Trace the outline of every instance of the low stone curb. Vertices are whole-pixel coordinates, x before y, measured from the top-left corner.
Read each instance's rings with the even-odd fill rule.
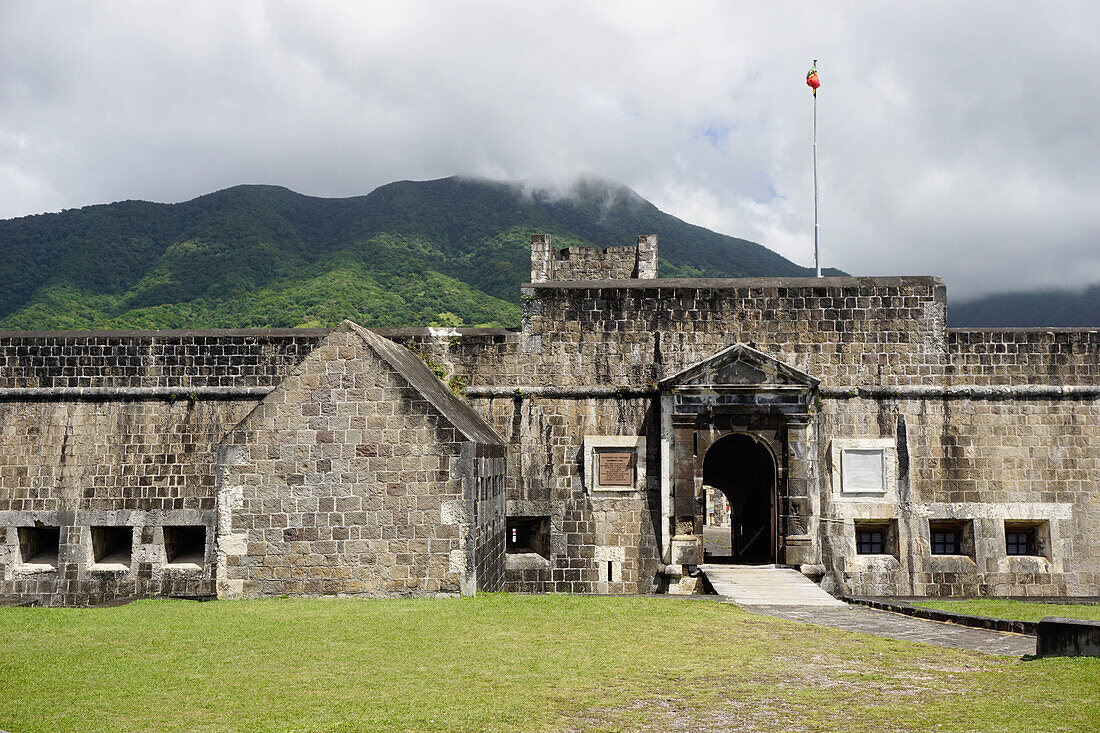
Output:
[[[0,401],[103,401],[152,400],[175,401],[206,399],[217,399],[234,400],[238,399],[261,400],[274,390],[273,386],[237,386],[149,387],[118,387],[32,387],[0,388]]]
[[[1002,619],[969,615],[946,611],[921,607],[898,601],[846,596],[842,599],[849,603],[863,605],[882,610],[894,612],[929,620],[944,622],[996,631],[1014,633],[1032,636],[1037,636],[1038,622]]]

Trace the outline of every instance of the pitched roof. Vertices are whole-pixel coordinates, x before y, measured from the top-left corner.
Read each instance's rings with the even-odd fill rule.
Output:
[[[398,373],[459,431],[469,440],[479,443],[504,446],[506,442],[470,406],[452,394],[424,362],[404,347],[350,321],[344,320],[336,330],[346,330],[358,334],[372,351]]]

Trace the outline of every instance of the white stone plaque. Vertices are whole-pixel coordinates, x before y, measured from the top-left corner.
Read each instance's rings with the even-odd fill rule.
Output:
[[[886,490],[884,451],[880,449],[843,449],[842,454],[842,484],[844,492],[868,493],[873,492],[881,493]]]

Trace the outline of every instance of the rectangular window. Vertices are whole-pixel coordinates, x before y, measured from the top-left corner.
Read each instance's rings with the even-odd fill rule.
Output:
[[[91,534],[93,557],[93,562],[98,565],[110,565],[119,567],[110,569],[128,569],[131,563],[131,557],[133,534],[132,528],[128,526],[102,526],[91,528]]]
[[[929,520],[929,534],[930,550],[932,555],[966,556],[973,557],[973,545],[972,522],[968,520]]]
[[[1050,537],[1049,523],[1045,521],[1030,521],[1006,520],[1004,525],[1006,554],[1012,556],[1049,557]]]
[[[862,555],[887,555],[897,557],[897,528],[895,520],[855,520],[856,553]]]
[[[19,561],[23,566],[34,566],[42,570],[56,569],[58,563],[60,531],[59,527],[34,526],[18,528]]]
[[[1035,555],[1035,533],[1034,529],[1026,529],[1022,530],[1010,530],[1006,531],[1006,547],[1008,555]]]
[[[960,554],[959,549],[960,545],[959,541],[958,532],[954,529],[945,529],[932,532],[932,554],[939,555],[955,555]]]
[[[880,530],[861,530],[857,532],[857,554],[883,554],[884,542],[884,533]]]
[[[163,533],[166,562],[170,564],[188,564],[202,566],[205,560],[206,540],[206,527],[201,526],[163,526]]]

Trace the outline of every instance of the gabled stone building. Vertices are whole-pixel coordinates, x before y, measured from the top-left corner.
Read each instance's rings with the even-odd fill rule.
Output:
[[[501,589],[503,580],[505,524],[505,445],[475,412],[449,392],[425,364],[405,348],[347,321],[331,333],[220,442],[217,463],[217,587],[219,597],[295,594],[461,593]]]
[[[363,329],[347,322],[334,330],[302,330],[0,334],[0,595],[5,601],[80,604],[137,596],[453,594],[489,590],[599,593],[700,592],[695,566],[705,560],[704,494],[719,492],[729,500],[732,559],[795,566],[833,592],[872,595],[1100,596],[1100,332],[1093,330],[948,330],[945,287],[937,277],[657,279],[657,238],[641,236],[637,247],[557,250],[547,236],[532,241],[532,282],[522,288],[522,329]]]

